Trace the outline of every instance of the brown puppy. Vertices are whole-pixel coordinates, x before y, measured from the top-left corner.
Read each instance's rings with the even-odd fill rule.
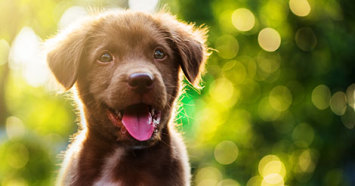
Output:
[[[94,16],[85,21],[77,27],[63,33],[48,41],[49,49],[47,60],[50,68],[56,78],[65,88],[70,89],[76,82],[76,90],[82,106],[81,110],[84,122],[81,129],[68,149],[59,176],[58,185],[84,185],[157,186],[177,186],[190,185],[190,170],[186,150],[180,135],[176,132],[172,123],[174,103],[179,93],[181,70],[191,83],[195,84],[198,80],[206,58],[205,36],[206,30],[196,28],[178,21],[172,16],[166,13],[150,14],[127,11],[120,12],[110,12]]]

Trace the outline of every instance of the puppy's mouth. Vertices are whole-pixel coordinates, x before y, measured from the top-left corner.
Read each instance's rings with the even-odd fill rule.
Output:
[[[121,131],[127,130],[130,135],[135,139],[139,141],[145,141],[149,140],[152,136],[154,132],[157,132],[161,117],[161,111],[157,110],[152,106],[145,104],[142,103],[138,104],[132,105],[122,110],[117,110],[109,108],[107,113],[110,120],[114,125],[121,127]]]

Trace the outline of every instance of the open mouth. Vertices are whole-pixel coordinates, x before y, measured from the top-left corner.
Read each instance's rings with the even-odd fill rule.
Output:
[[[139,141],[144,141],[148,140],[152,137],[153,133],[157,131],[157,128],[160,123],[161,111],[160,111],[149,105],[140,103],[142,104],[137,104],[129,106],[122,110],[108,109],[108,117],[114,125],[124,127],[132,137]]]

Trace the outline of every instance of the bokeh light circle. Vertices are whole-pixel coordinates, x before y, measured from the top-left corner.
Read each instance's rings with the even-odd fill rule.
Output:
[[[292,103],[292,95],[290,90],[285,86],[275,86],[271,91],[269,97],[269,102],[272,108],[278,111],[284,111],[288,109]]]
[[[14,143],[8,148],[8,152],[7,152],[5,161],[7,161],[8,165],[16,169],[20,169],[24,167],[28,163],[29,159],[29,152],[27,148],[24,144],[20,143]]]
[[[199,186],[217,185],[218,182],[222,179],[222,175],[220,171],[216,168],[211,166],[207,167],[205,167],[198,170],[195,179],[196,185]]]
[[[225,59],[229,59],[233,58],[238,54],[239,48],[239,44],[237,39],[231,35],[223,35],[216,39],[216,41],[215,46],[218,52],[218,54],[221,58]]]
[[[296,31],[295,38],[296,45],[302,50],[305,51],[309,51],[313,50],[316,46],[317,44],[317,40],[316,36],[311,28],[305,27],[303,28],[301,28]]]
[[[281,38],[279,32],[272,28],[265,28],[261,30],[258,35],[258,42],[261,48],[265,50],[265,51],[272,52],[277,50],[280,46],[281,42]]]
[[[225,165],[233,163],[237,158],[239,153],[239,150],[235,143],[234,143],[231,141],[221,141],[215,148],[214,155],[217,162],[218,162],[221,164]]]
[[[212,83],[210,88],[209,91],[211,98],[218,103],[223,104],[226,106],[231,106],[237,101],[237,97],[235,95],[235,90],[234,86],[232,82],[226,78],[219,78]]]
[[[225,179],[221,181],[216,185],[219,186],[240,186],[240,185],[236,180],[230,179]]]
[[[248,181],[246,185],[247,186],[260,186],[262,181],[262,178],[259,176],[253,176],[255,177],[251,177]]]
[[[265,178],[266,177],[271,174],[278,174],[282,176],[283,177],[285,177],[286,173],[286,169],[283,163],[279,158],[278,156],[274,155],[269,155],[265,156],[259,161],[258,170],[261,176]]]
[[[273,109],[272,105],[271,107],[269,96],[267,97],[265,97],[259,102],[258,109],[259,116],[265,121],[273,121],[277,120],[280,116],[280,111]]]
[[[27,180],[24,179],[20,177],[15,177],[13,178],[9,178],[11,179],[7,178],[3,179],[4,180],[0,183],[4,186],[26,186],[30,185]]]
[[[346,110],[347,106],[346,102],[347,102],[346,96],[344,92],[338,91],[331,97],[330,102],[330,107],[331,109],[335,114],[340,116],[344,114]]]
[[[329,102],[331,97],[331,93],[329,89],[326,85],[321,84],[314,88],[312,92],[312,101],[313,105],[319,109],[319,110],[323,110],[329,107]]]
[[[233,80],[234,85],[244,83],[247,77],[247,70],[243,63],[239,61],[233,60],[227,62],[223,65],[222,70],[223,72],[227,78]]]
[[[292,12],[296,15],[302,17],[306,16],[310,13],[311,9],[311,7],[308,1],[306,0],[290,0],[289,2],[289,6]]]
[[[261,186],[284,186],[284,180],[282,176],[280,174],[274,173],[275,174],[270,174],[265,177],[264,178],[262,181]]]
[[[260,69],[261,70],[266,73],[268,74],[276,72],[279,69],[281,61],[281,57],[277,54],[273,53],[260,52],[257,57],[257,64]]]
[[[232,13],[232,23],[234,26],[234,27],[240,31],[248,31],[252,29],[254,27],[255,23],[255,17],[253,13],[248,9],[244,8],[239,8]]]
[[[349,129],[353,129],[355,126],[355,111],[352,109],[347,109],[344,115],[342,117],[341,115],[341,120],[345,127]]]
[[[295,144],[300,147],[306,147],[310,146],[314,139],[314,132],[313,128],[309,125],[305,123],[302,123],[298,125],[294,128],[292,135],[292,139],[293,138]]]
[[[24,135],[26,131],[24,123],[18,118],[14,116],[11,116],[6,119],[6,133],[9,139],[18,138],[24,136]]]
[[[298,160],[298,167],[300,172],[305,173],[309,173],[313,172],[315,168],[315,164],[314,159],[312,156],[312,151],[310,149],[306,149],[299,155]]]
[[[348,105],[354,109],[355,109],[355,83],[353,84],[352,84],[347,88],[346,93],[347,97]]]

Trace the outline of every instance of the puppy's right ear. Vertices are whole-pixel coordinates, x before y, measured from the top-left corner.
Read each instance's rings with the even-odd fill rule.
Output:
[[[79,66],[84,49],[85,42],[88,28],[86,26],[88,25],[78,25],[74,28],[68,29],[53,38],[46,41],[45,45],[47,53],[47,62],[50,69],[54,75],[57,81],[67,90],[71,88],[75,82],[77,78]]]
[[[176,52],[180,66],[187,79],[193,86],[198,87],[200,79],[201,73],[203,72],[205,63],[208,55],[206,44],[206,38],[207,30],[206,28],[196,27],[192,24],[187,24],[177,20],[176,18],[163,10],[163,11],[158,14],[156,18],[160,23],[165,31],[169,36],[168,38],[172,45],[173,50]]]

